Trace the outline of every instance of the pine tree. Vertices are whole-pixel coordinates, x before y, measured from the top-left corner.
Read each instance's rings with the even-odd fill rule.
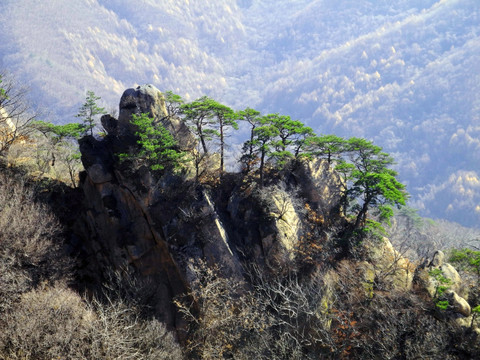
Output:
[[[184,160],[185,153],[178,149],[176,140],[170,132],[160,123],[154,123],[154,119],[150,118],[148,114],[143,113],[139,115],[133,113],[131,123],[138,128],[135,134],[137,137],[137,144],[141,147],[135,153],[127,154],[123,153],[118,155],[121,161],[126,160],[139,160],[148,164],[149,168],[154,171],[160,171],[165,169],[176,170],[180,167]]]
[[[360,138],[351,138],[345,144],[345,150],[347,153],[350,161],[350,165],[344,160],[340,161],[337,169],[341,171],[345,171],[346,179],[350,185],[346,191],[346,196],[348,200],[358,200],[359,204],[355,207],[356,213],[354,228],[358,229],[365,225],[368,210],[373,207],[377,210],[381,220],[389,220],[393,215],[392,205],[405,205],[407,198],[407,194],[405,190],[405,186],[396,179],[397,172],[390,168],[394,163],[393,158],[383,152],[381,147],[373,145],[373,142]]]
[[[93,136],[93,130],[95,126],[95,119],[97,115],[105,114],[106,113],[105,109],[97,105],[97,101],[101,99],[100,97],[96,96],[93,91],[87,91],[87,94],[85,102],[81,107],[78,114],[74,116],[83,119],[83,135],[89,135]]]

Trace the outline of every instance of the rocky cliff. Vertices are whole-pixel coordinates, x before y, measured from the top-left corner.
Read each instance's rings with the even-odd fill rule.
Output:
[[[210,265],[217,265],[225,277],[244,280],[249,266],[254,265],[266,272],[279,271],[295,262],[309,269],[322,266],[322,261],[332,262],[345,256],[340,249],[333,250],[329,241],[331,233],[345,226],[347,220],[341,214],[341,179],[326,163],[319,160],[300,163],[281,173],[275,173],[264,188],[238,174],[224,174],[221,178],[204,184],[186,175],[154,174],[145,166],[132,166],[118,161],[117,154],[135,149],[135,129],[130,122],[132,114],[147,113],[171,132],[182,149],[194,151],[196,140],[182,120],[167,115],[163,94],[150,84],[125,91],[120,101],[119,120],[107,115],[101,119],[107,134],[104,138],[85,137],[79,142],[85,169],[80,184],[85,196],[84,204],[85,210],[77,223],[77,233],[84,242],[86,276],[100,282],[105,280],[102,276],[107,269],[117,269],[151,280],[156,316],[173,328],[181,328],[185,324],[173,304],[173,299],[187,291],[195,277],[193,267],[200,258]],[[357,279],[365,291],[365,298],[373,297],[374,287],[381,283],[385,290],[394,288],[409,291],[412,287],[416,267],[393,248],[385,237],[374,246],[364,247],[361,259],[353,259]],[[470,308],[464,302],[461,289],[454,288],[451,295],[457,313],[465,317],[470,316]],[[428,270],[416,277],[423,280],[422,286],[431,293],[434,286],[428,279]],[[447,264],[430,264],[447,268]],[[329,307],[329,300],[325,300],[325,307]]]
[[[120,102],[119,120],[107,115],[102,118],[102,124],[108,133],[102,140],[87,136],[79,142],[85,171],[81,178],[81,187],[85,195],[85,211],[78,227],[88,255],[88,272],[95,277],[109,267],[120,269],[131,268],[144,276],[154,278],[158,288],[156,296],[159,311],[167,324],[174,325],[178,320],[173,317],[172,298],[186,291],[191,277],[189,268],[196,259],[204,259],[211,264],[218,264],[226,275],[239,278],[244,276],[243,261],[262,265],[278,266],[292,255],[304,230],[303,221],[305,203],[323,218],[333,219],[339,210],[338,177],[321,161],[307,163],[296,168],[275,185],[261,189],[254,184],[245,183],[240,175],[225,175],[220,184],[209,186],[181,176],[166,174],[157,179],[146,167],[131,169],[117,161],[116,155],[134,146],[134,129],[130,123],[132,114],[148,113],[173,133],[183,149],[194,148],[195,139],[182,121],[168,116],[162,94],[151,85],[125,90]],[[291,195],[294,188],[298,197]]]

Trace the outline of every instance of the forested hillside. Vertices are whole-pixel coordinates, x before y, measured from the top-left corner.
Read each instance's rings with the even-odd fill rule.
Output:
[[[204,94],[238,109],[251,106],[265,113],[277,111],[302,121],[319,133],[366,137],[396,156],[398,172],[412,194],[411,205],[420,208],[423,215],[454,220],[469,226],[477,226],[480,214],[479,145],[480,44],[478,37],[480,26],[479,3],[475,0],[405,0],[392,3],[379,0],[343,1],[253,1],[143,1],[139,3],[97,0],[36,2],[31,0],[4,0],[0,5],[0,65],[31,86],[33,100],[46,111],[48,119],[60,124],[71,121],[87,89],[92,89],[105,100],[107,111],[115,107],[122,90],[135,84],[152,83],[162,90],[173,90],[190,101]]]
[[[20,116],[26,126],[19,132],[7,125],[0,156],[0,358],[126,359],[366,359],[393,358],[458,359],[479,358],[480,312],[478,234],[420,218],[415,210],[404,206],[408,194],[392,167],[394,159],[370,141],[358,137],[318,136],[306,125],[278,112],[264,115],[252,109],[236,111],[206,96],[190,102],[171,92],[163,94],[151,84],[125,90],[120,100],[118,116],[109,115],[96,103],[101,99],[90,90],[77,115],[81,122],[59,125]],[[243,144],[238,173],[225,171],[225,159],[233,156],[223,151],[239,121],[249,125],[251,137]],[[78,142],[83,171],[78,175],[62,153]],[[0,105],[11,111],[8,100],[19,99],[3,79],[0,88]],[[102,133],[97,133],[94,120],[101,115]]]

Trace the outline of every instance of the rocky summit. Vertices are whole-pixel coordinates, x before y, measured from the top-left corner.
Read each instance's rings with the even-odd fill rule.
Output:
[[[80,186],[84,194],[84,210],[77,222],[77,235],[82,239],[85,256],[84,274],[98,282],[105,281],[104,272],[111,267],[149,281],[153,288],[152,302],[157,316],[170,327],[181,332],[187,328],[185,319],[174,304],[178,297],[188,293],[200,275],[193,269],[200,259],[210,267],[218,267],[221,276],[252,286],[252,269],[263,274],[283,273],[295,265],[305,279],[320,271],[324,274],[323,287],[329,280],[333,289],[341,285],[345,270],[349,268],[364,301],[372,301],[378,291],[415,292],[434,300],[438,294],[438,278],[432,277],[432,270],[441,268],[450,285],[448,292],[454,318],[467,327],[472,323],[472,313],[467,300],[468,294],[457,271],[445,262],[440,251],[426,265],[418,267],[394,248],[386,237],[351,248],[340,241],[333,245],[332,234],[342,234],[342,228],[348,227],[349,220],[343,215],[341,191],[343,179],[322,160],[304,161],[272,176],[264,187],[238,174],[215,174],[208,182],[199,182],[186,172],[179,174],[168,173],[154,174],[145,166],[118,162],[118,153],[135,148],[135,126],[131,124],[132,114],[146,113],[170,131],[182,149],[195,149],[196,139],[181,119],[167,114],[163,94],[150,84],[125,91],[121,99],[118,120],[109,115],[103,116],[102,123],[107,133],[103,138],[84,137],[80,142],[84,168]],[[323,298],[325,311],[335,311],[336,301],[330,291]],[[313,232],[318,239],[315,244],[310,243]]]
[[[288,258],[299,244],[302,225],[302,220],[294,204],[298,199],[292,198],[287,189],[291,187],[298,188],[304,198],[322,217],[332,219],[339,217],[339,177],[320,161],[309,162],[293,170],[280,186],[272,186],[262,194],[252,185],[245,185],[233,176],[223,185],[211,187],[203,186],[188,178],[166,174],[158,181],[145,166],[132,171],[116,161],[116,154],[131,146],[134,129],[130,122],[132,114],[147,113],[170,130],[182,148],[192,147],[195,138],[180,119],[167,116],[163,94],[150,84],[125,91],[120,101],[119,120],[107,115],[102,118],[102,123],[108,135],[101,139],[86,136],[80,143],[85,172],[82,176],[80,185],[85,195],[85,211],[78,227],[87,247],[89,270],[97,276],[109,265],[119,269],[131,268],[143,276],[155,279],[158,289],[156,295],[157,306],[164,321],[173,326],[179,322],[171,300],[187,290],[192,276],[188,268],[196,259],[206,259],[209,264],[218,264],[225,275],[244,279],[244,263],[273,266],[284,258]]]

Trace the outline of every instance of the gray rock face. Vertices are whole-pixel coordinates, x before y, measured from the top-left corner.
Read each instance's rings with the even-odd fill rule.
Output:
[[[225,276],[242,279],[245,271],[243,260],[263,267],[267,264],[274,268],[292,257],[301,236],[302,218],[294,205],[296,201],[286,189],[260,189],[253,184],[251,188],[244,188],[240,175],[218,187],[206,188],[193,181],[170,174],[155,179],[146,167],[128,169],[116,160],[116,154],[124,150],[126,139],[133,145],[131,118],[132,114],[147,113],[167,128],[177,139],[182,148],[193,148],[197,142],[187,127],[180,119],[167,116],[163,96],[155,87],[148,85],[125,91],[120,102],[119,121],[110,116],[103,116],[102,122],[108,134],[103,140],[87,137],[80,141],[83,163],[86,170],[80,185],[85,195],[84,213],[78,223],[79,234],[87,251],[90,276],[95,277],[107,268],[126,269],[157,284],[155,299],[160,318],[171,327],[183,327],[181,317],[173,307],[173,299],[187,290],[192,279],[191,264],[200,259],[220,267]],[[320,162],[307,164],[289,179],[317,209],[326,216],[338,211],[338,178]],[[265,207],[265,196],[269,199]]]
[[[150,117],[152,117],[157,120],[168,116],[165,104],[165,100],[162,94],[155,86],[149,84],[140,86],[134,89],[132,88],[125,90],[121,98],[119,106],[119,126],[122,128],[129,128],[132,114],[148,113]]]
[[[443,252],[439,250],[437,250],[434,254],[432,259],[429,265],[429,267],[438,267],[442,266],[444,262],[445,256]]]
[[[148,84],[125,90],[121,98],[119,106],[119,115],[118,124],[116,124],[109,118],[102,119],[102,123],[108,132],[112,132],[118,135],[134,134],[136,130],[135,126],[130,123],[133,114],[139,115],[145,113],[168,129],[176,139],[179,145],[182,150],[191,150],[195,148],[197,142],[195,138],[183,121],[176,117],[169,116],[167,111],[163,94],[153,85]]]
[[[326,161],[321,159],[316,159],[304,163],[294,172],[294,176],[298,179],[302,189],[302,194],[324,218],[335,217],[340,211],[340,205],[342,181],[340,177]]]

